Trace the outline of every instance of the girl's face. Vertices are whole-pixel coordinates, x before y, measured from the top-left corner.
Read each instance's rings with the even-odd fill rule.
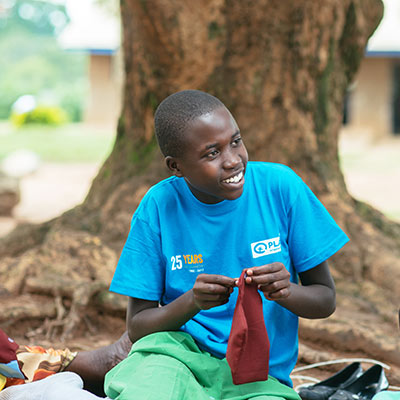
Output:
[[[170,159],[167,164],[176,176],[184,177],[185,181],[196,198],[205,203],[217,203],[225,199],[232,200],[239,198],[243,191],[245,171],[248,159],[248,155],[236,122],[228,110],[224,107],[220,107],[195,119],[190,125],[184,142],[184,155]]]

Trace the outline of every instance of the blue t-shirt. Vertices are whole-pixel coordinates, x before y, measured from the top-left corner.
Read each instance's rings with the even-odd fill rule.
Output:
[[[349,240],[312,192],[290,168],[279,164],[256,162],[249,162],[246,170],[243,194],[236,200],[225,200],[215,204],[206,204],[199,201],[191,192],[183,178],[172,177],[162,181],[150,189],[141,202],[132,219],[131,228],[109,290],[125,295],[167,304],[192,288],[199,273],[220,274],[234,278],[239,277],[243,269],[275,262],[282,262],[291,274],[291,280],[297,283],[297,274],[317,266],[339,250]],[[262,295],[264,315],[270,343],[270,374],[284,383],[291,385],[289,375],[297,360],[298,344],[298,316],[273,301],[268,301]],[[225,355],[238,292],[236,288],[227,304],[201,311],[180,328],[191,335],[201,348],[222,359]]]

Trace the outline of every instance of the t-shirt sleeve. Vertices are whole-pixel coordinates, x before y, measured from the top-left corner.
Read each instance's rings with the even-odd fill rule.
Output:
[[[312,268],[318,265],[329,258],[349,241],[347,236],[336,223],[327,210],[303,181],[295,174],[295,186],[297,189],[297,194],[288,212],[289,225],[288,228],[288,240],[289,250],[293,264],[297,272],[303,272]]]
[[[164,291],[165,262],[164,264],[161,254],[161,245],[160,236],[152,225],[152,221],[143,218],[141,210],[137,210],[132,219],[130,232],[123,249],[115,272],[109,290],[120,294],[152,301],[159,301]]]

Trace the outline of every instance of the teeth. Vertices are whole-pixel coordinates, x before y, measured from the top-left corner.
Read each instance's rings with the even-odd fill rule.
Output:
[[[235,176],[225,180],[222,182],[229,183],[237,183],[241,180],[243,176],[243,172],[240,172],[239,174]]]

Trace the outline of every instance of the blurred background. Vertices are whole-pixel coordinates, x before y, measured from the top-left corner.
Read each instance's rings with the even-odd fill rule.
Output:
[[[0,0],[0,236],[7,234],[19,221],[40,222],[53,218],[83,201],[100,166],[112,149],[120,109],[123,83],[123,68],[120,47],[120,25],[117,0],[50,1],[34,0]],[[348,189],[353,196],[378,208],[389,217],[400,221],[400,2],[396,0],[385,0],[385,12],[383,20],[369,41],[361,67],[346,96],[342,129],[339,145],[339,154]]]

